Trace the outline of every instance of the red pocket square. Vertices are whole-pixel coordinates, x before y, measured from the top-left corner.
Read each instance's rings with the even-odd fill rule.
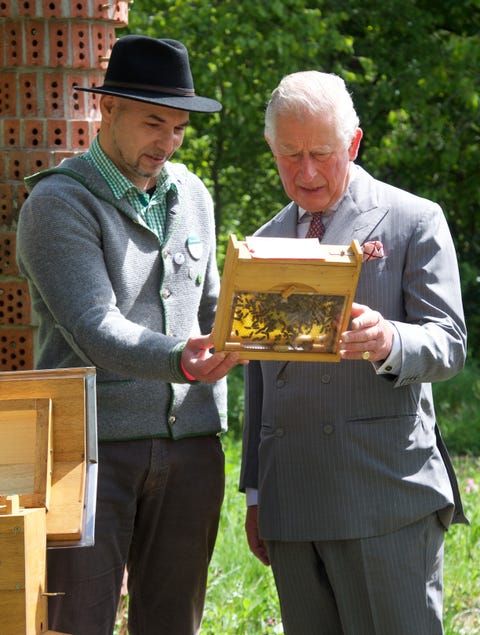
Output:
[[[372,241],[364,243],[362,247],[363,251],[363,262],[367,262],[373,259],[378,259],[384,257],[384,253],[383,244],[379,241]]]

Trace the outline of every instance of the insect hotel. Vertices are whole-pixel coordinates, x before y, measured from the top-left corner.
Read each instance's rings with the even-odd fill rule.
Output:
[[[46,548],[85,547],[93,545],[96,500],[97,464],[95,388],[95,369],[89,368],[37,371],[17,371],[0,373],[0,605],[1,609],[0,628],[1,635],[67,635],[48,630],[47,596],[62,595],[62,589],[48,589],[46,577]]]
[[[349,246],[322,244],[316,239],[252,237],[240,242],[231,234],[228,244],[213,334],[215,351],[238,352],[241,359],[304,361],[340,361],[338,341],[341,333],[347,329],[352,304],[361,268],[363,253],[358,241],[354,240]]]

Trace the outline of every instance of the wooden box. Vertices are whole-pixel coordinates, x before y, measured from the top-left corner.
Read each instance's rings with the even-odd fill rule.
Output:
[[[231,234],[228,244],[216,316],[213,331],[215,351],[238,352],[242,359],[302,361],[340,361],[338,342],[341,332],[347,329],[363,257],[359,243],[355,239],[350,246],[320,244],[317,239],[301,239],[254,237],[240,242]]]
[[[43,507],[46,511],[46,537],[48,546],[88,546],[94,543],[94,529],[98,459],[97,454],[95,390],[95,368],[75,368],[53,370],[0,372],[0,495],[18,494],[21,506],[27,508]]]
[[[47,632],[47,598],[45,594],[45,547],[46,513],[44,507],[35,509],[24,509],[14,514],[0,517],[0,632],[4,635],[34,635]]]

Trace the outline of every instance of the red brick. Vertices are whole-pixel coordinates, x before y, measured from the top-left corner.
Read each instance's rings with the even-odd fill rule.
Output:
[[[36,10],[36,4],[35,0],[17,0],[18,14],[21,17],[34,17],[37,15]]]
[[[6,20],[4,24],[3,41],[2,47],[5,53],[4,67],[15,67],[23,65],[25,61],[22,43],[22,35],[24,30],[22,24],[19,20]]]
[[[37,20],[29,20],[25,22],[26,59],[26,66],[48,66],[48,60],[46,42],[47,44],[48,29],[46,33],[45,22]]]
[[[29,150],[27,156],[28,156],[27,169],[27,174],[32,174],[46,169],[50,167],[53,167],[52,152],[47,150]]]
[[[16,103],[16,85],[17,81],[15,72],[5,72],[0,75],[0,116],[17,116]]]
[[[31,316],[30,299],[28,289],[28,285],[26,281],[0,281],[0,325],[6,326],[15,325],[29,325]]]
[[[96,5],[94,18],[112,21],[116,23],[116,28],[128,25],[128,8],[129,0],[117,0],[113,2],[106,0],[101,0]]]
[[[87,0],[77,0],[71,3],[71,17],[76,18],[89,18],[94,17],[90,13],[89,8],[89,4]],[[103,0],[96,0],[96,2],[101,3]]]
[[[21,147],[21,122],[17,119],[4,119],[2,122],[0,119],[0,141],[2,145],[8,148]]]
[[[34,341],[32,328],[0,328],[0,371],[32,370],[34,366]]]
[[[76,68],[91,68],[96,66],[92,62],[90,54],[90,29],[88,24],[84,22],[78,22],[71,25],[71,40],[70,45],[73,55],[72,65]]]
[[[61,118],[65,117],[65,102],[69,103],[69,99],[64,93],[64,75],[60,72],[53,72],[51,73],[46,73],[43,78],[44,105],[45,111],[45,116],[48,118]]]
[[[7,276],[18,276],[18,267],[16,261],[16,231],[0,231],[0,275]]]
[[[24,143],[26,147],[33,148],[42,148],[46,147],[45,120],[37,119],[30,120],[25,120],[24,125]]]
[[[4,183],[0,183],[0,224],[9,226],[8,222],[11,216],[12,200],[12,188],[10,184]]]
[[[82,121],[74,120],[70,122],[70,147],[73,149],[87,150],[91,140],[90,135],[90,121]]]
[[[39,110],[42,106],[41,100],[39,99],[38,86],[39,73],[27,72],[19,74],[18,81],[20,90],[21,106],[21,117],[36,116],[44,113]]]
[[[42,7],[42,16],[45,18],[58,18],[63,17],[62,10],[62,0],[43,0]]]
[[[26,151],[18,150],[10,150],[9,153],[9,169],[8,178],[14,180],[21,180],[25,177],[28,172],[27,163],[27,155]]]
[[[47,121],[47,147],[51,148],[66,149],[69,145],[67,139],[67,121],[63,120],[53,120],[51,119]]]

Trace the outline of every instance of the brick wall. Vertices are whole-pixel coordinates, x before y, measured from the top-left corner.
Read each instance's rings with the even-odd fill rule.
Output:
[[[72,90],[74,85],[91,86],[103,83],[103,76],[115,38],[115,29],[127,25],[130,0],[0,0],[0,371],[31,370],[34,363],[34,328],[31,324],[30,303],[27,283],[20,277],[16,264],[16,229],[19,210],[27,195],[23,180],[27,175],[58,164],[64,158],[86,150],[98,129],[100,116],[97,95]]]

